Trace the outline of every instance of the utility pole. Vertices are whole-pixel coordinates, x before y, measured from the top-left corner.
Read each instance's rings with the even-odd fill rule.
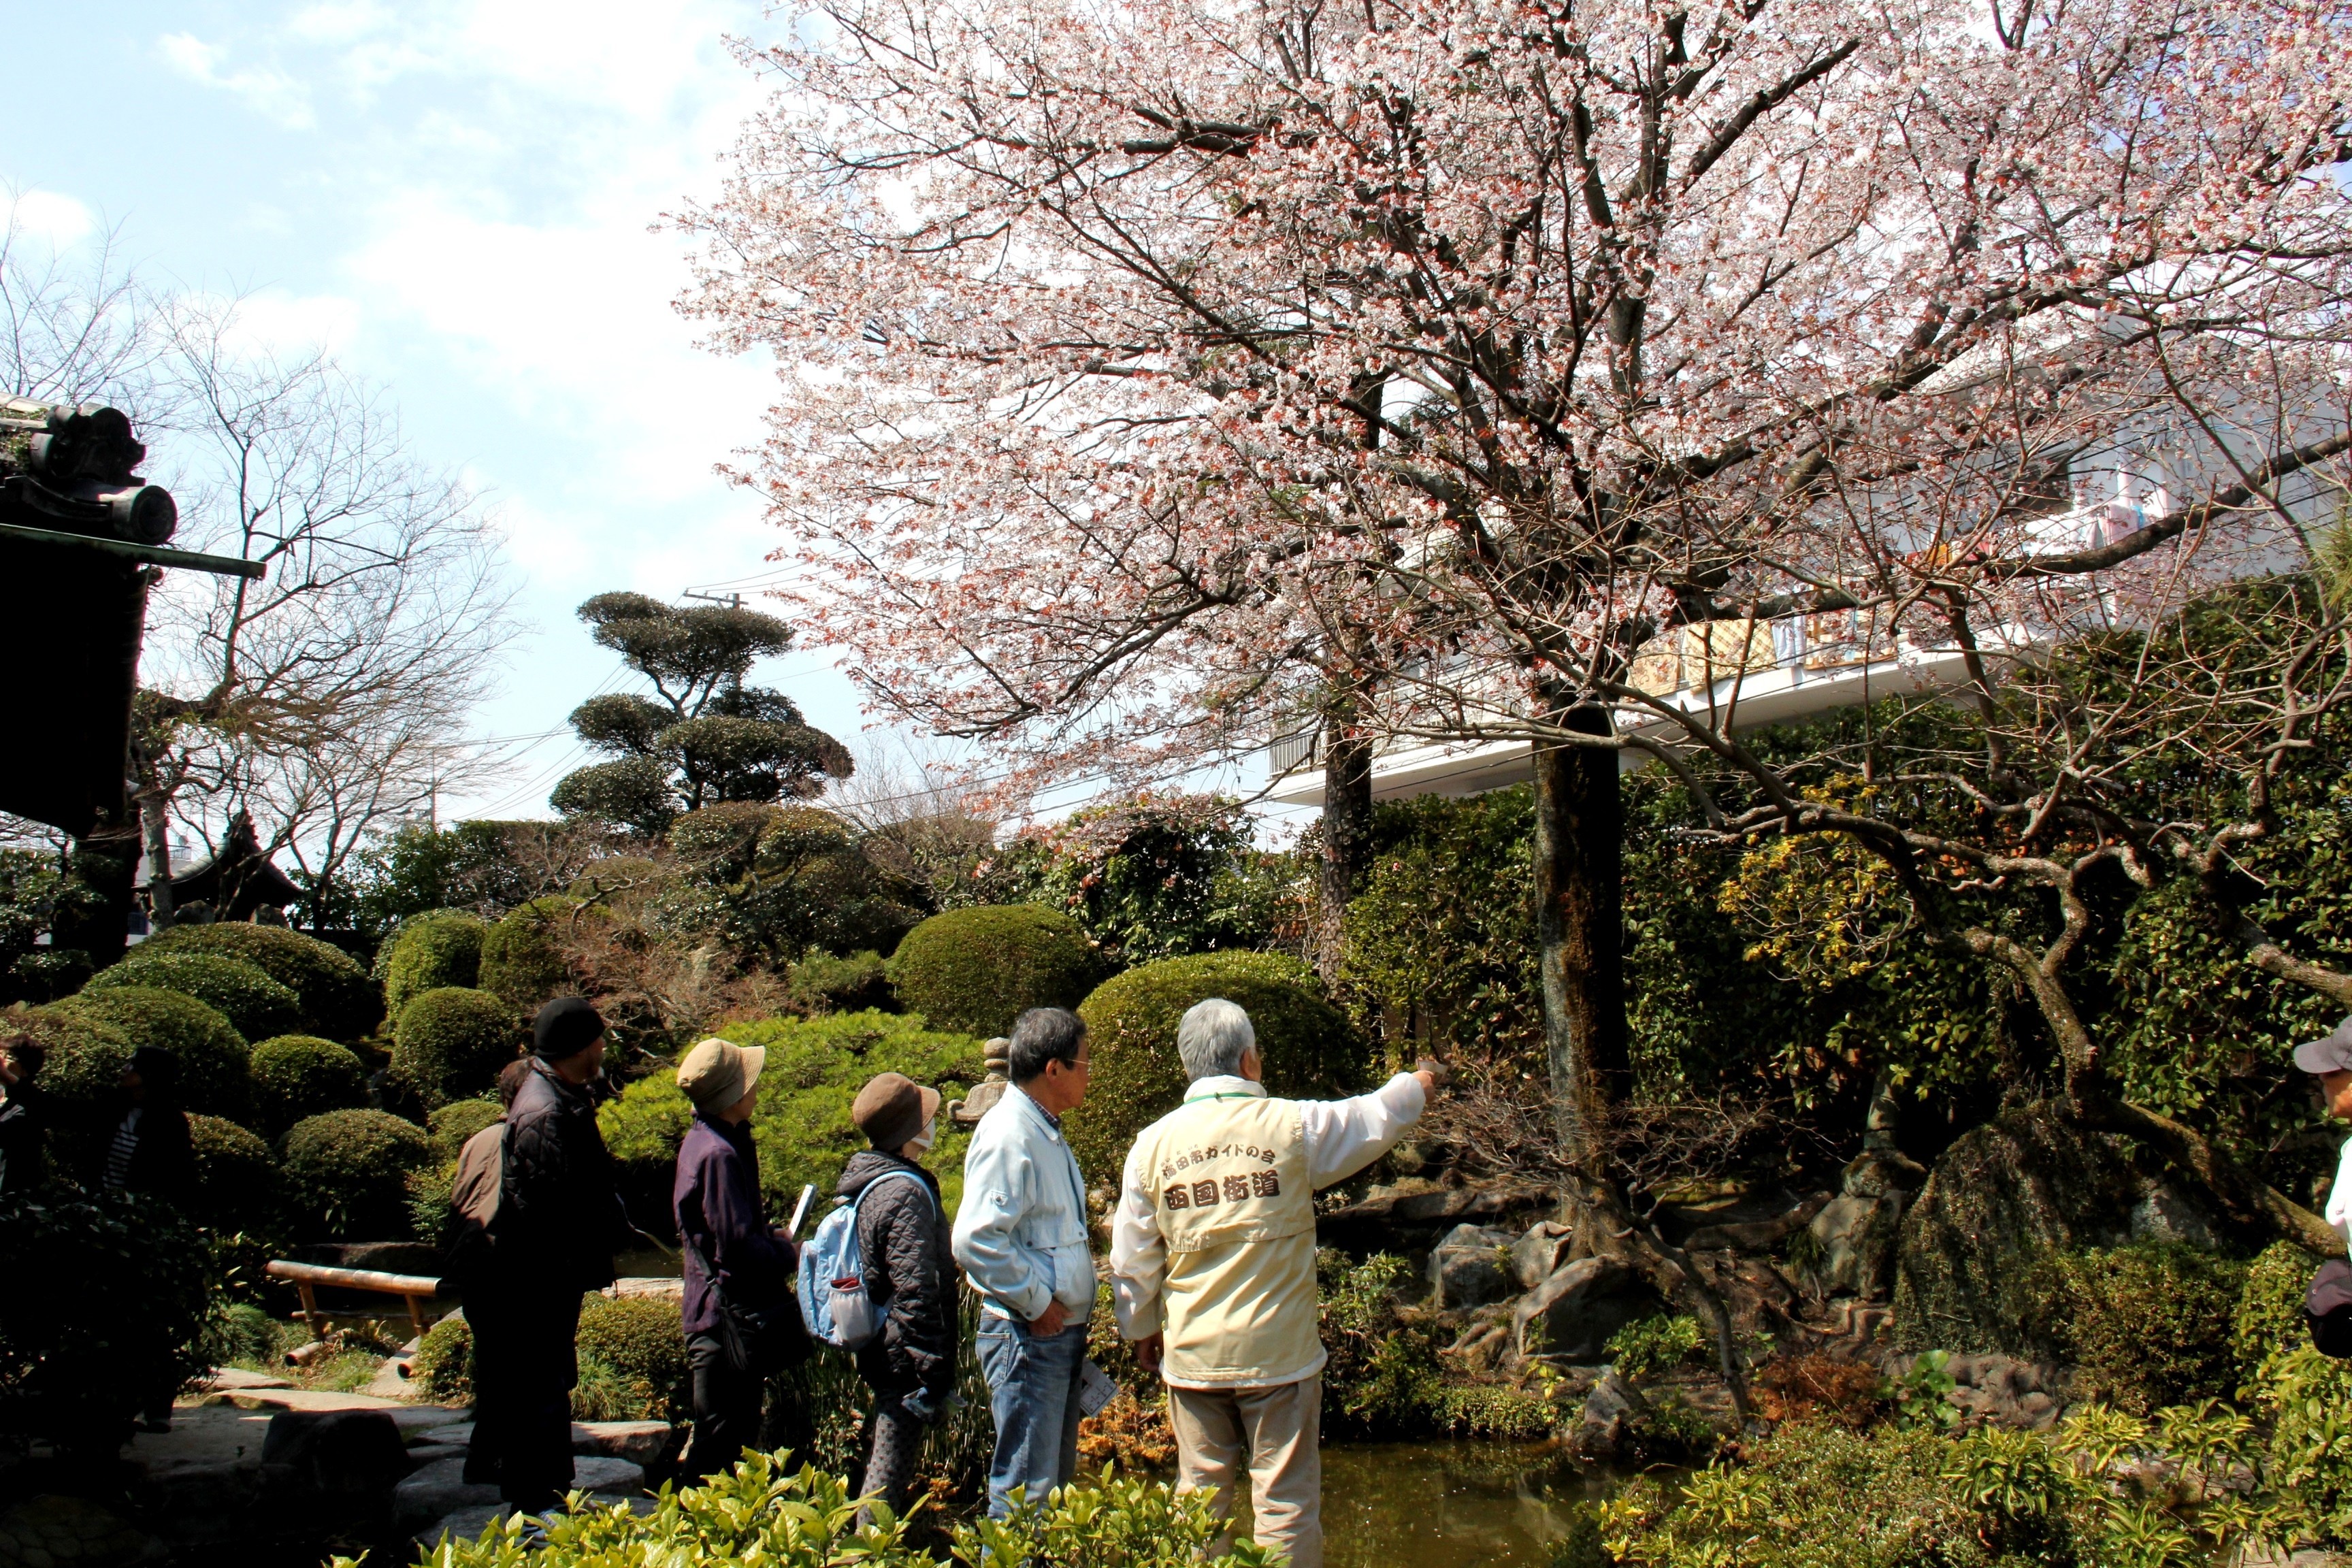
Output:
[[[725,595],[707,595],[686,589],[679,595],[683,598],[721,605],[730,608],[740,609],[742,603],[740,593],[732,593]]]

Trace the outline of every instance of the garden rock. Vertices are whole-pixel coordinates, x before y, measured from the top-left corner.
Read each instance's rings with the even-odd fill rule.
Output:
[[[1565,1265],[1517,1300],[1513,1309],[1513,1334],[1518,1354],[1570,1363],[1588,1363],[1601,1360],[1607,1342],[1626,1323],[1664,1310],[1660,1297],[1631,1268],[1611,1259],[1591,1258]]]
[[[463,1479],[464,1458],[452,1457],[429,1463],[399,1483],[394,1493],[398,1513],[403,1521],[421,1521],[446,1516],[461,1509],[493,1504],[500,1500],[497,1485],[468,1484]],[[643,1489],[645,1470],[635,1463],[603,1456],[575,1458],[570,1490],[625,1494]]]
[[[1503,1264],[1513,1239],[1507,1231],[1463,1224],[1447,1233],[1430,1255],[1427,1271],[1434,1305],[1442,1309],[1472,1308],[1496,1301],[1510,1294],[1511,1281]]]
[[[646,1468],[664,1460],[675,1433],[668,1424],[659,1421],[574,1422],[571,1427],[572,1450],[575,1456],[601,1456],[626,1460]],[[469,1422],[437,1426],[424,1433],[425,1443],[462,1452],[470,1446],[475,1425]]]
[[[2129,1140],[2074,1126],[2049,1104],[2011,1110],[1957,1139],[1939,1158],[1900,1226],[1895,1303],[1897,1319],[1932,1342],[1969,1351],[2025,1349],[2028,1337],[2014,1318],[2016,1304],[2003,1287],[2040,1252],[2116,1247],[2134,1238],[2135,1227],[2164,1224],[2179,1240],[2216,1232],[2210,1220],[2193,1227],[2188,1215],[2204,1216],[2204,1205],[2179,1187]]]
[[[1577,1446],[1591,1458],[1604,1458],[1614,1455],[1624,1442],[1630,1425],[1648,1412],[1648,1405],[1637,1389],[1612,1369],[1596,1384],[1587,1395],[1580,1415],[1576,1438]]]
[[[1511,1269],[1520,1290],[1532,1289],[1573,1258],[1574,1226],[1559,1222],[1544,1221],[1532,1226],[1514,1243],[1511,1251]]]
[[[501,1502],[471,1505],[452,1510],[415,1533],[414,1541],[425,1553],[435,1552],[444,1540],[476,1542],[494,1523],[502,1522],[512,1510],[510,1507]]]
[[[388,1414],[374,1410],[289,1411],[277,1414],[268,1423],[260,1455],[266,1483],[273,1489],[288,1486],[301,1491],[337,1495],[387,1489],[408,1474],[412,1463],[400,1429]]]

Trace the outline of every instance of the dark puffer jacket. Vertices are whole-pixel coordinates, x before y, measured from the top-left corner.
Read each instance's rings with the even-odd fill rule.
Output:
[[[510,1279],[585,1291],[599,1289],[614,1281],[613,1255],[629,1236],[611,1161],[597,1128],[594,1096],[588,1087],[568,1083],[536,1060],[508,1113],[499,1204],[489,1227],[498,1274]]]
[[[858,1205],[858,1237],[869,1300],[887,1311],[882,1331],[856,1355],[859,1373],[877,1392],[902,1393],[919,1386],[943,1395],[953,1384],[959,1335],[957,1282],[950,1227],[942,1216],[938,1181],[930,1173],[896,1155],[869,1150],[852,1156],[835,1191],[853,1200],[887,1170],[912,1171],[923,1185],[897,1178],[885,1183]]]

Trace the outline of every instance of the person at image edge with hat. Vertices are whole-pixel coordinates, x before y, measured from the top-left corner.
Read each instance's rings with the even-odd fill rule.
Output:
[[[835,1192],[856,1205],[856,1234],[867,1298],[883,1316],[876,1337],[856,1352],[856,1365],[876,1395],[863,1435],[866,1461],[862,1475],[854,1479],[859,1495],[878,1496],[897,1515],[905,1513],[925,1427],[945,1412],[953,1395],[959,1332],[956,1271],[937,1177],[919,1163],[935,1141],[941,1096],[898,1073],[887,1072],[866,1082],[853,1103],[853,1121],[872,1147],[851,1157]]]
[[[759,1447],[764,1369],[740,1363],[722,1332],[723,1308],[764,1311],[788,1303],[798,1251],[788,1237],[767,1222],[761,1206],[756,1151],[749,1123],[767,1052],[713,1037],[701,1040],[680,1060],[676,1079],[697,1108],[677,1158],[673,1210],[685,1255],[683,1323],[692,1378],[693,1433],[680,1468],[686,1475],[708,1477],[733,1466],[746,1447]]]
[[[594,1084],[603,1070],[605,1025],[586,999],[567,996],[546,1004],[533,1020],[530,1067],[507,1114],[499,1205],[489,1226],[490,1256],[464,1305],[473,1341],[476,1413],[475,1448],[488,1448],[503,1499],[521,1512],[542,1513],[559,1504],[572,1481],[570,1394],[577,1381],[576,1336],[582,1296],[613,1282],[613,1255],[629,1235],[611,1163],[596,1124]]]
[[[2326,1037],[2299,1046],[2293,1054],[2296,1068],[2315,1077],[2326,1113],[2339,1121],[2352,1122],[2352,1016],[2348,1016]],[[2323,1217],[2347,1244],[2347,1256],[2352,1256],[2352,1141],[2347,1141],[2324,1206]]]

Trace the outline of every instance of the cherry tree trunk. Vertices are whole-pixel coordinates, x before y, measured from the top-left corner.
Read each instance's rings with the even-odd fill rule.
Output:
[[[1618,751],[1604,746],[1536,747],[1534,862],[1543,1022],[1556,1123],[1576,1192],[1579,1250],[1622,1259],[1639,1270],[1659,1292],[1696,1318],[1716,1344],[1718,1370],[1741,1423],[1750,1415],[1745,1364],[1726,1302],[1687,1255],[1634,1220],[1616,1169],[1617,1119],[1633,1089],[1624,979],[1622,899],[1624,822]],[[1568,730],[1608,735],[1610,718],[1600,710],[1578,706],[1560,716]]]
[[[1559,1132],[1570,1159],[1590,1176],[1603,1174],[1611,1122],[1632,1088],[1622,968],[1622,901],[1623,816],[1616,750],[1563,744],[1534,752],[1535,817],[1534,868],[1544,1037]],[[1565,716],[1569,728],[1598,734],[1608,733],[1608,715],[1597,709],[1579,708]]]
[[[1372,809],[1371,742],[1365,735],[1335,721],[1326,721],[1323,732],[1324,789],[1315,963],[1326,985],[1337,983],[1344,959],[1344,916],[1368,863],[1370,850]]]

